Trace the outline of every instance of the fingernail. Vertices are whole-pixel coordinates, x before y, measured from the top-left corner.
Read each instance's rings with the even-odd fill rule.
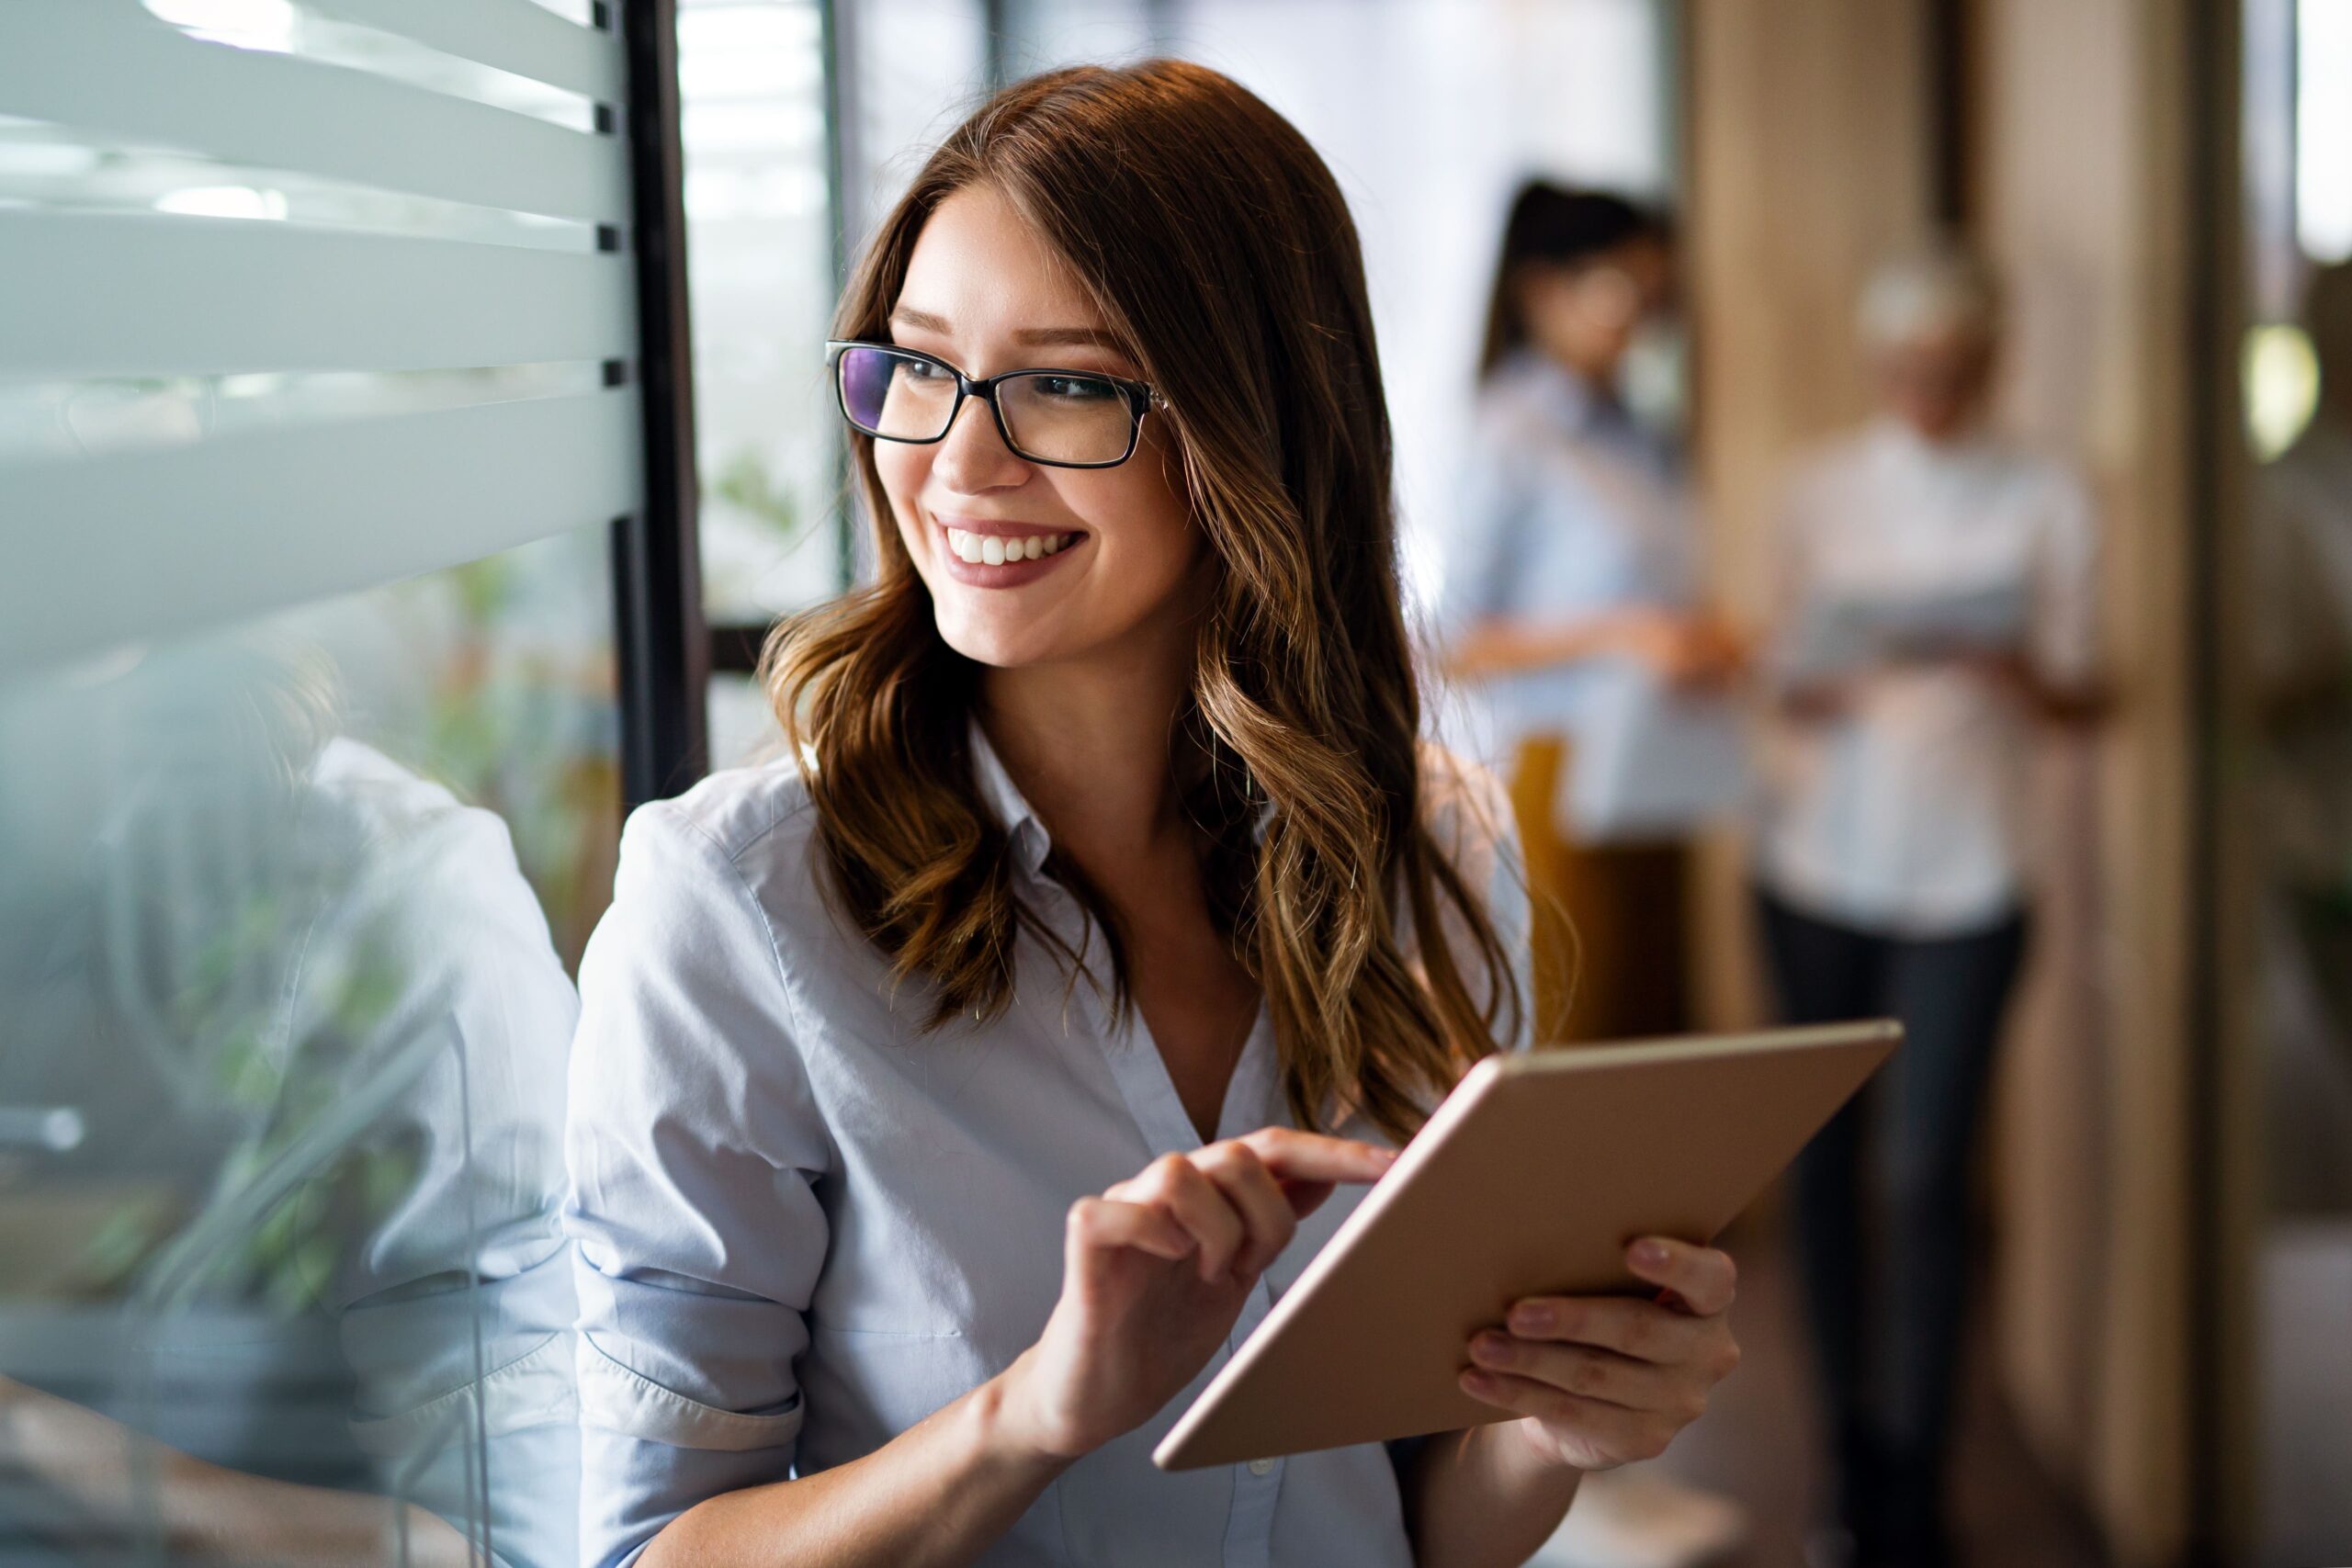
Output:
[[[1661,1267],[1668,1261],[1669,1256],[1668,1249],[1662,1243],[1653,1239],[1645,1239],[1634,1244],[1633,1250],[1634,1260],[1638,1264],[1649,1267]]]
[[[1498,1385],[1495,1379],[1491,1375],[1473,1368],[1462,1373],[1459,1381],[1462,1387],[1475,1395],[1484,1395],[1494,1392]]]
[[[1470,1348],[1474,1359],[1494,1365],[1506,1365],[1513,1355],[1514,1348],[1507,1337],[1490,1332],[1475,1336]]]
[[[1555,1323],[1555,1314],[1550,1307],[1537,1303],[1521,1303],[1513,1308],[1510,1315],[1510,1325],[1514,1330],[1524,1333],[1541,1333],[1551,1329]]]

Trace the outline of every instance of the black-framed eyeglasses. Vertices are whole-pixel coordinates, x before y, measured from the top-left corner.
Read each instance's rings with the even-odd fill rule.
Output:
[[[1142,419],[1159,399],[1148,383],[1097,372],[1027,367],[978,379],[934,355],[886,344],[832,341],[826,344],[841,412],[852,427],[870,436],[910,444],[936,443],[949,433],[966,398],[978,397],[989,405],[1005,446],[1025,460],[1049,466],[1091,469],[1117,466],[1132,456],[1137,445]]]

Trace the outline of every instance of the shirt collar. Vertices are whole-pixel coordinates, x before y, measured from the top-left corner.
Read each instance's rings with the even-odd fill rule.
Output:
[[[976,784],[983,802],[1012,842],[1024,871],[1038,874],[1051,848],[1050,835],[1040,818],[1014,784],[976,716],[967,719],[969,746]],[[1276,810],[1270,800],[1259,807],[1252,827],[1253,839],[1261,843]]]
[[[1041,820],[1011,778],[976,716],[967,719],[970,753],[976,783],[984,803],[1012,842],[1023,868],[1034,875],[1040,871],[1050,848],[1050,840]]]
[[[1969,430],[1941,441],[1931,441],[1904,421],[1891,414],[1881,414],[1875,421],[1876,437],[1882,448],[1897,460],[1927,468],[1952,468],[1974,463],[1996,451],[1996,443],[1989,424],[1981,420]]]
[[[1623,417],[1585,378],[1544,352],[1524,344],[1510,351],[1497,368],[1497,382],[1510,396],[1525,403],[1553,427],[1572,434],[1580,434]]]

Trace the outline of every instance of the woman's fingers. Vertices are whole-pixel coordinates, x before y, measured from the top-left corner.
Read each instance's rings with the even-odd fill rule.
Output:
[[[1537,1297],[1516,1302],[1508,1315],[1509,1332],[1483,1331],[1469,1345],[1472,1367],[1461,1374],[1463,1390],[1479,1399],[1538,1419],[1527,1427],[1568,1462],[1589,1468],[1645,1459],[1662,1452],[1674,1434],[1703,1413],[1711,1388],[1737,1367],[1740,1353],[1725,1315],[1735,1296],[1736,1269],[1730,1258],[1719,1250],[1659,1237],[1644,1237],[1628,1248],[1628,1264],[1638,1277],[1663,1289],[1658,1302],[1620,1296]]]
[[[1394,1163],[1395,1152],[1375,1145],[1279,1128],[1267,1128],[1238,1139],[1221,1141],[1187,1155],[1164,1155],[1137,1175],[1107,1190],[1100,1201],[1159,1212],[1190,1240],[1204,1281],[1229,1273],[1254,1274],[1271,1263],[1295,1234],[1296,1222],[1326,1200],[1339,1181],[1374,1181]],[[1186,1255],[1155,1247],[1142,1248],[1170,1258]]]
[[[1557,1440],[1564,1440],[1587,1468],[1653,1459],[1663,1453],[1683,1423],[1662,1414],[1632,1409],[1564,1391],[1548,1384],[1508,1373],[1473,1368],[1459,1375],[1462,1390],[1478,1401],[1542,1421]]]
[[[1245,1239],[1232,1264],[1236,1273],[1253,1276],[1272,1262],[1290,1240],[1296,1228],[1296,1217],[1282,1186],[1257,1154],[1239,1140],[1226,1140],[1207,1145],[1190,1157],[1232,1206],[1243,1222]]]
[[[1154,1205],[1133,1203],[1108,1198],[1082,1198],[1073,1204],[1068,1215],[1067,1234],[1072,1247],[1099,1250],[1127,1247],[1171,1261],[1180,1260],[1195,1250],[1195,1238],[1167,1212]]]
[[[1627,1250],[1628,1266],[1639,1278],[1674,1292],[1690,1313],[1702,1317],[1717,1316],[1729,1310],[1736,1296],[1736,1268],[1731,1257],[1719,1250],[1664,1237],[1651,1236],[1636,1240]]]
[[[1489,1330],[1474,1337],[1469,1347],[1475,1367],[1523,1379],[1586,1398],[1635,1410],[1671,1415],[1687,1423],[1704,1411],[1704,1393],[1688,1372],[1589,1347],[1523,1339]]]
[[[1394,1164],[1397,1151],[1372,1144],[1271,1126],[1244,1135],[1237,1141],[1249,1148],[1286,1189],[1293,1183],[1372,1182],[1379,1179]]]
[[[1227,1273],[1247,1238],[1243,1219],[1216,1185],[1186,1156],[1172,1153],[1156,1160],[1136,1177],[1109,1190],[1111,1196],[1163,1208],[1199,1243],[1198,1265],[1201,1280],[1213,1280]]]
[[[1510,1333],[1519,1338],[1577,1343],[1599,1348],[1636,1359],[1659,1364],[1679,1363],[1702,1351],[1709,1330],[1701,1320],[1647,1300],[1627,1297],[1528,1298],[1513,1304],[1506,1321]]]

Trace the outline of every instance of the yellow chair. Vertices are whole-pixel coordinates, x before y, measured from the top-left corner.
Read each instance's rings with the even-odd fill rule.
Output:
[[[1533,907],[1535,1040],[1545,1044],[1676,1033],[1690,1027],[1686,945],[1690,851],[1682,841],[1579,844],[1561,835],[1554,810],[1559,786],[1574,758],[1566,738],[1548,734],[1523,739],[1515,750],[1507,784],[1521,835]]]

